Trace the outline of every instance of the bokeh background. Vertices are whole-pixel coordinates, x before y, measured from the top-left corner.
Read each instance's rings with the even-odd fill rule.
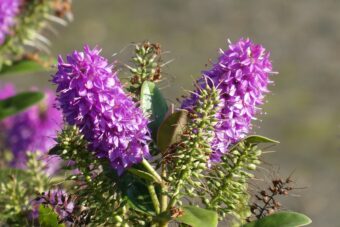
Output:
[[[235,42],[240,36],[249,37],[255,41],[264,45],[272,54],[274,69],[280,73],[272,77],[275,82],[264,108],[265,114],[258,116],[260,120],[255,122],[254,132],[279,140],[280,144],[271,149],[277,152],[265,155],[266,171],[268,176],[279,174],[284,177],[294,171],[293,177],[297,187],[307,187],[294,191],[299,197],[293,196],[284,201],[285,207],[305,213],[314,219],[312,226],[339,226],[340,198],[340,100],[340,0],[301,0],[295,1],[281,0],[100,0],[74,0],[73,8],[74,20],[69,26],[59,29],[60,34],[56,37],[50,36],[53,42],[52,55],[62,54],[81,48],[83,44],[98,45],[103,48],[103,53],[108,57],[118,54],[110,59],[128,63],[128,57],[132,55],[133,48],[130,43],[146,40],[161,43],[164,51],[170,51],[162,58],[174,61],[163,69],[165,79],[161,84],[162,90],[169,98],[169,102],[175,102],[175,98],[185,93],[184,89],[191,89],[193,78],[197,78],[210,59],[216,59],[219,48],[226,48],[227,38]],[[23,89],[30,87],[35,84],[41,87],[48,86],[49,75],[45,74],[16,77],[16,85]]]

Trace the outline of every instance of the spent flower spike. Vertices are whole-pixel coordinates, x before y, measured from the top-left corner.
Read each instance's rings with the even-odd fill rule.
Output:
[[[15,18],[19,12],[19,8],[20,6],[21,0],[1,0],[0,3],[0,45],[2,45],[3,44],[5,40],[7,35],[10,34],[10,29],[15,23]]]
[[[251,122],[260,109],[259,105],[263,104],[265,94],[269,92],[267,87],[270,82],[269,76],[272,72],[272,65],[269,59],[270,55],[261,45],[255,44],[249,39],[242,38],[235,43],[229,43],[229,49],[220,51],[220,55],[217,62],[213,64],[211,69],[203,72],[203,77],[196,82],[202,88],[206,87],[207,82],[216,85],[221,92],[221,102],[223,107],[218,115],[219,121],[215,127],[215,137],[211,144],[214,151],[211,155],[211,162],[220,162],[222,155],[227,153],[230,146],[246,136],[252,127]],[[198,96],[194,94],[182,102],[182,109],[189,109],[193,107],[198,100]],[[211,78],[211,82],[205,79],[205,77]]]
[[[120,174],[128,167],[132,165],[140,162],[145,158],[149,157],[148,141],[150,140],[149,132],[147,127],[148,121],[143,114],[130,97],[126,95],[118,78],[117,73],[104,57],[100,55],[101,50],[97,48],[91,49],[86,45],[83,52],[75,51],[67,57],[65,62],[60,56],[58,62],[58,71],[53,77],[52,82],[57,85],[59,107],[62,111],[67,123],[71,125],[76,125],[89,143],[89,149],[95,152],[98,157],[109,159],[112,167]]]

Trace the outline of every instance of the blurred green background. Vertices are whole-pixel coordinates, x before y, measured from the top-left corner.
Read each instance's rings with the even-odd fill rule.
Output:
[[[62,54],[81,48],[83,44],[97,45],[103,48],[103,53],[108,57],[119,52],[113,59],[126,63],[133,50],[131,43],[145,40],[162,43],[163,51],[171,52],[163,56],[165,60],[175,59],[164,69],[166,80],[161,83],[162,89],[171,102],[184,93],[184,89],[191,89],[193,78],[198,77],[210,59],[216,59],[219,48],[226,48],[226,42],[228,38],[235,42],[241,36],[248,37],[261,44],[271,51],[274,69],[280,73],[272,77],[275,82],[264,108],[266,114],[259,116],[259,121],[254,122],[254,132],[279,140],[281,143],[272,149],[278,152],[265,155],[266,163],[264,172],[268,178],[278,172],[283,178],[295,170],[293,175],[297,187],[307,187],[294,193],[299,197],[293,196],[283,202],[285,207],[305,213],[313,219],[313,226],[339,226],[340,196],[340,163],[340,103],[338,99],[340,95],[340,0],[301,0],[297,1],[281,0],[123,0],[74,0],[73,9],[75,19],[69,26],[59,29],[60,33],[57,37],[50,36],[53,42],[52,55]],[[36,75],[16,77],[16,84],[23,89],[35,84],[41,87],[48,85],[49,75]]]

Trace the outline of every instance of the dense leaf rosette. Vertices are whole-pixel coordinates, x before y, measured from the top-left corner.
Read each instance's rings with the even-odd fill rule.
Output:
[[[91,49],[86,45],[83,52],[79,52],[75,51],[71,54],[67,56],[66,63],[60,56],[58,63],[58,71],[53,77],[53,81],[57,86],[59,106],[64,114],[65,119],[68,124],[78,126],[88,142],[89,140],[89,148],[96,153],[98,157],[109,158],[112,167],[120,174],[128,167],[136,163],[141,162],[143,158],[149,156],[148,142],[150,138],[147,126],[148,122],[141,110],[137,107],[130,97],[125,94],[122,86],[117,76],[117,72],[113,70],[113,66],[108,64],[108,60],[101,56],[99,48]]]

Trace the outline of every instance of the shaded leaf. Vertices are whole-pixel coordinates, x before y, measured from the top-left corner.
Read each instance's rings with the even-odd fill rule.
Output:
[[[155,83],[149,81],[145,81],[142,86],[141,89],[141,96],[140,94],[141,100],[141,108],[146,115],[151,117],[150,118],[151,122],[150,121],[149,127],[151,130],[153,138],[156,139],[157,133],[157,131],[163,120],[165,115],[166,114],[168,110],[168,106],[165,99],[164,98],[160,91],[155,84]]]
[[[39,223],[41,226],[50,227],[63,227],[66,225],[62,224],[59,224],[58,221],[58,217],[56,213],[48,206],[40,205],[39,210]]]
[[[0,100],[0,120],[17,113],[22,111],[31,106],[42,100],[44,96],[44,94],[39,92],[23,92],[2,100]]]
[[[247,224],[246,224],[241,227],[271,227],[275,226],[284,227],[295,227],[304,226],[309,224],[312,222],[310,218],[303,214],[298,213],[294,212],[279,212],[268,216],[267,216],[263,218]]]
[[[155,212],[150,195],[146,185],[134,176],[127,172],[120,176],[120,188],[124,195],[126,200],[132,208],[140,212],[150,215],[154,215],[156,213]]]
[[[188,111],[184,110],[181,110],[174,113],[167,117],[159,128],[158,130],[157,139],[157,143],[158,147],[162,152],[166,151],[167,148],[173,144],[180,141],[183,130],[184,130],[188,120]]]
[[[202,226],[211,227],[216,227],[218,223],[218,216],[216,212],[214,211],[201,208],[193,206],[185,206],[181,208],[179,208],[183,211],[183,215],[180,216],[174,219],[175,220],[181,223],[183,223],[189,225],[193,227],[204,227]]]

